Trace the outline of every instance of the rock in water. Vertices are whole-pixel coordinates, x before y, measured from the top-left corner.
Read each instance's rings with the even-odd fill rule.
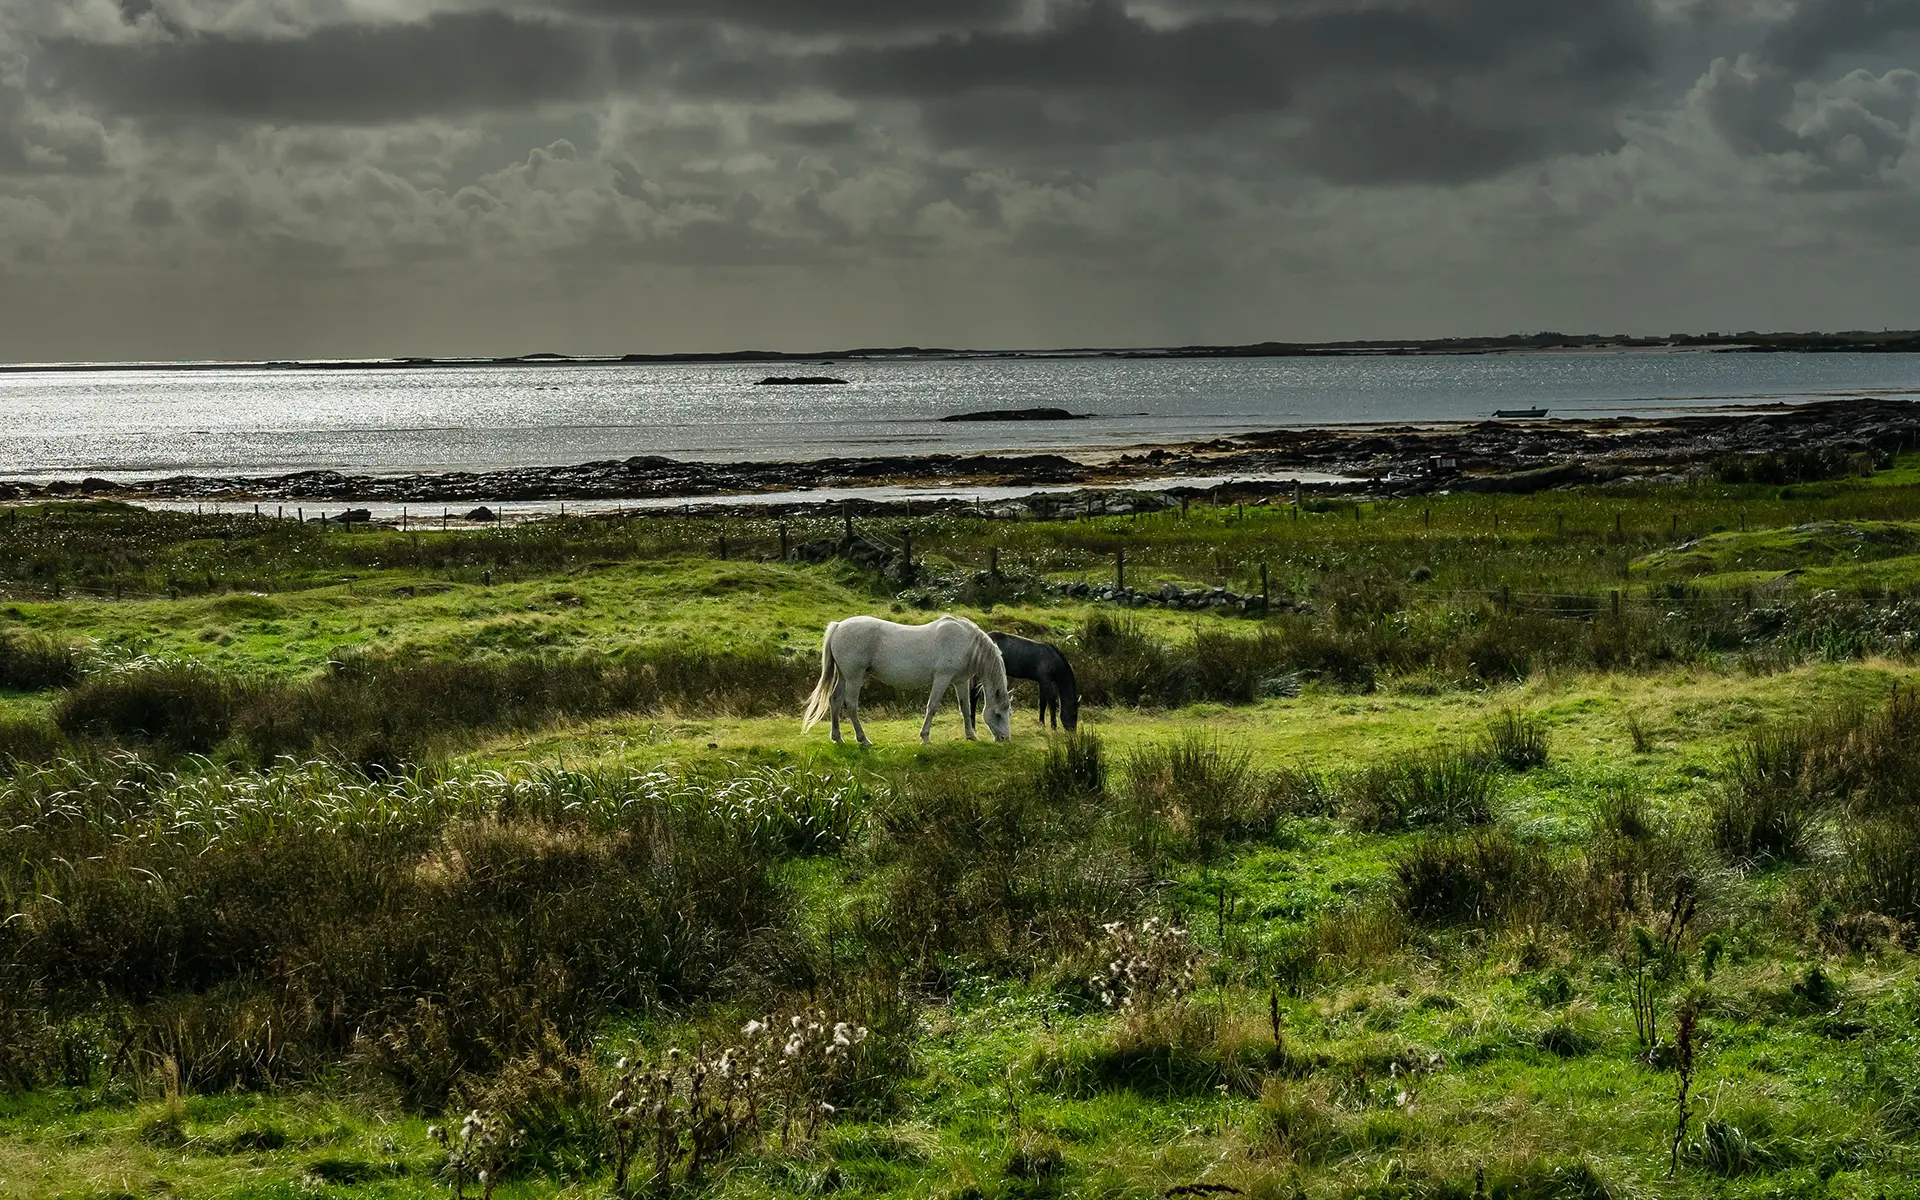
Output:
[[[1003,410],[989,410],[950,415],[939,419],[943,422],[1051,421],[1089,419],[1092,414],[1074,414],[1065,409],[1046,407]]]
[[[756,386],[832,385],[846,385],[848,381],[840,378],[825,376],[774,376],[760,380]]]

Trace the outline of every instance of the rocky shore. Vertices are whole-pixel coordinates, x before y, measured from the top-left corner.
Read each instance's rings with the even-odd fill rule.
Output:
[[[791,462],[707,463],[652,456],[491,472],[370,476],[314,471],[262,477],[176,476],[124,483],[91,478],[42,484],[0,481],[0,500],[88,497],[135,500],[283,501],[453,503],[491,501],[700,498],[831,487],[916,486],[1061,486],[1123,489],[1154,479],[1183,476],[1270,477],[1303,470],[1342,477],[1343,482],[1308,485],[1314,494],[1415,495],[1447,490],[1526,492],[1576,484],[1697,477],[1728,458],[1770,455],[1886,455],[1920,447],[1920,403],[1863,397],[1733,412],[1686,413],[1647,417],[1276,430],[1213,440],[1072,457],[1060,454],[953,454],[832,458]],[[1248,487],[1272,492],[1272,482]]]

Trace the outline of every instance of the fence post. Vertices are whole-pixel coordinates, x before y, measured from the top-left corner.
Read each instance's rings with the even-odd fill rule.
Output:
[[[1267,611],[1270,607],[1269,577],[1268,564],[1263,561],[1260,565],[1261,605],[1263,612]]]
[[[789,553],[789,536],[787,524],[782,521],[778,527],[780,552],[780,558],[783,562],[787,560]]]
[[[1431,508],[1423,508],[1423,519],[1424,527],[1429,530],[1431,529]]]
[[[1125,554],[1124,549],[1117,549],[1116,554],[1116,591],[1125,592]]]
[[[1611,599],[1612,617],[1617,620],[1620,616],[1621,612],[1621,594],[1619,590],[1614,590],[1610,592]]]
[[[911,536],[911,531],[903,528],[902,533],[904,568],[907,575],[911,575],[913,562]]]
[[[720,560],[725,561],[728,556],[728,550],[726,537],[723,532],[718,538],[718,556]]]
[[[1615,532],[1616,540],[1620,540],[1623,536],[1622,529],[1622,520],[1620,514],[1616,512],[1615,517]]]
[[[853,539],[853,527],[850,502],[842,501],[842,510],[844,533],[844,538],[846,545],[851,546]]]
[[[990,547],[989,574],[990,578],[997,580],[999,576],[998,559],[998,551],[997,547]]]

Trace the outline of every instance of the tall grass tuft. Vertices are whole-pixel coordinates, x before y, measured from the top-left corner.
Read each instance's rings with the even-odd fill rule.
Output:
[[[208,669],[188,663],[144,663],[90,677],[62,696],[55,708],[55,722],[69,736],[158,743],[178,752],[207,752],[226,739],[248,689],[242,684]]]
[[[1489,724],[1484,736],[1483,747],[1487,756],[1515,771],[1525,771],[1547,764],[1549,755],[1545,726],[1535,715],[1506,711],[1495,717]]]
[[[1107,793],[1108,773],[1103,744],[1097,734],[1079,731],[1051,744],[1040,772],[1040,786],[1044,795],[1057,798],[1102,797]]]
[[[0,630],[0,691],[37,691],[71,685],[79,676],[79,656],[72,645],[41,634]]]
[[[1174,741],[1142,747],[1125,760],[1126,810],[1133,827],[1135,847],[1149,856],[1178,849],[1210,858],[1229,842],[1270,835],[1281,815],[1293,810],[1297,786],[1308,776],[1265,776],[1254,769],[1248,752],[1196,731]]]
[[[1492,820],[1497,777],[1486,758],[1470,750],[1442,747],[1400,755],[1378,762],[1346,777],[1340,786],[1343,814],[1354,827],[1369,832],[1397,832],[1435,826],[1458,827],[1481,825]]]
[[[1556,909],[1561,876],[1545,849],[1519,841],[1502,829],[1422,838],[1396,860],[1397,900],[1408,920],[1425,925],[1497,924],[1549,914]]]

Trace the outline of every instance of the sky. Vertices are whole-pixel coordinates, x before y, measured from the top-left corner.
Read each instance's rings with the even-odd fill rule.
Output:
[[[907,345],[991,347],[1117,346],[1562,331],[1632,332],[1920,328],[1920,0],[0,0],[0,361],[602,353]]]

